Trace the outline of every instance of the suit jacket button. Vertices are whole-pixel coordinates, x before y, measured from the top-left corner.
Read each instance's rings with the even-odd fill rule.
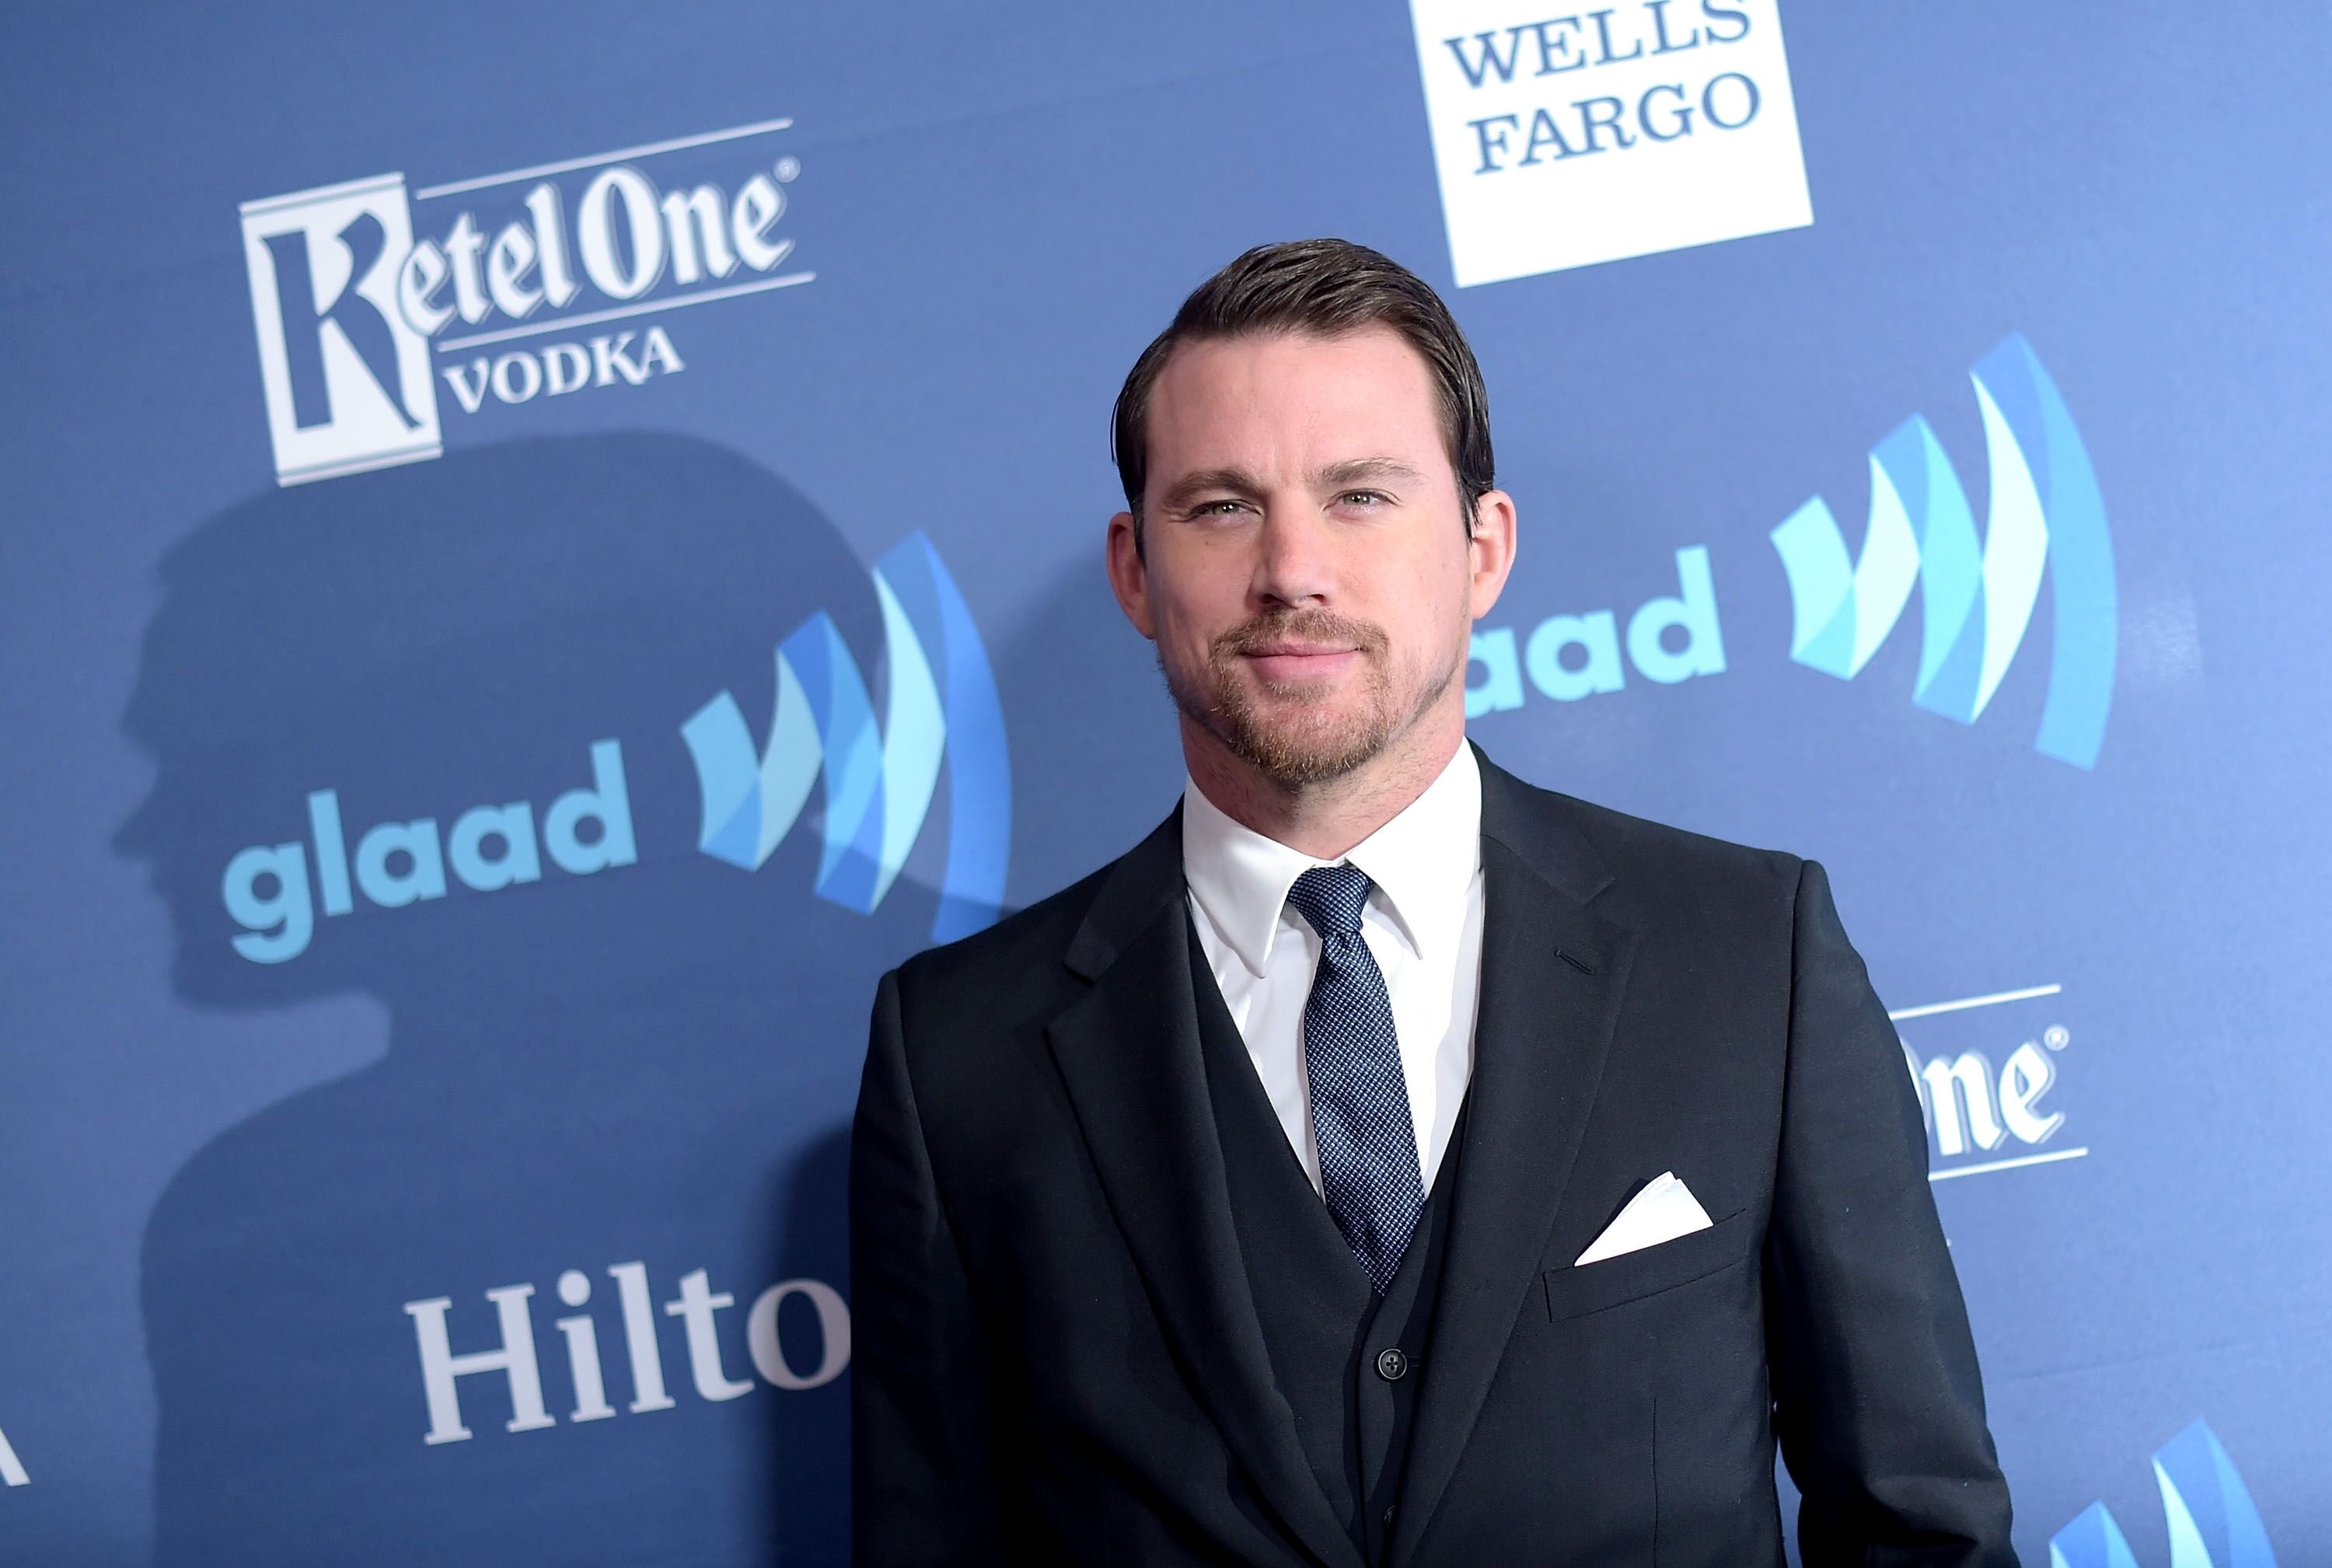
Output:
[[[1396,1347],[1390,1347],[1381,1351],[1375,1359],[1375,1367],[1380,1376],[1387,1382],[1398,1382],[1406,1375],[1410,1366],[1409,1359],[1403,1351]]]

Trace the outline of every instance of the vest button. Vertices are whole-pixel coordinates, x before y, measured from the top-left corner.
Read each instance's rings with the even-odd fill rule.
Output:
[[[1381,1351],[1375,1359],[1375,1367],[1380,1376],[1387,1382],[1398,1382],[1405,1376],[1410,1368],[1410,1360],[1403,1351],[1396,1347],[1390,1347]]]

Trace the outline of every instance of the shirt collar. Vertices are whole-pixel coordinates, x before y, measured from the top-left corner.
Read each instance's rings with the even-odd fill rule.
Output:
[[[1440,773],[1419,796],[1344,856],[1376,884],[1372,901],[1388,913],[1412,951],[1423,956],[1438,942],[1458,941],[1467,898],[1480,865],[1481,779],[1471,745],[1462,741]],[[1245,827],[1217,808],[1192,779],[1185,779],[1182,826],[1184,871],[1189,889],[1218,932],[1252,974],[1263,975],[1293,883],[1304,871],[1324,863]]]

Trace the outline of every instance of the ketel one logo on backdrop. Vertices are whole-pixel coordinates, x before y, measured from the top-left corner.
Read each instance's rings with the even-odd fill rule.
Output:
[[[765,863],[793,826],[822,773],[825,806],[817,893],[861,913],[871,913],[887,894],[920,833],[933,798],[943,752],[950,756],[949,846],[932,939],[947,942],[992,922],[1001,902],[1008,840],[1009,780],[1000,706],[986,655],[967,607],[928,540],[918,531],[877,561],[873,575],[884,629],[888,686],[885,724],[878,729],[862,672],[828,615],[814,614],[775,649],[776,699],[767,740],[758,753],[738,702],[724,689],[681,726],[702,789],[699,847],[706,854],[750,872]]]
[[[2227,1452],[2205,1421],[2197,1419],[2155,1454],[2152,1464],[2167,1528],[2171,1568],[2277,1568],[2277,1561],[2257,1508]],[[2094,1503],[2050,1539],[2049,1568],[2139,1568],[2139,1563],[2112,1514],[2102,1503]]]
[[[546,1429],[559,1424],[547,1407],[530,1305],[534,1286],[521,1282],[484,1291],[493,1308],[499,1343],[455,1354],[448,1322],[453,1298],[444,1296],[402,1304],[415,1325],[428,1425],[422,1441],[432,1446],[466,1440],[474,1435],[461,1409],[462,1379],[501,1377],[511,1415],[502,1424],[510,1432]],[[783,1391],[805,1391],[828,1384],[846,1368],[851,1355],[851,1315],[838,1291],[824,1281],[803,1278],[779,1282],[759,1294],[743,1315],[744,1358],[762,1382]],[[723,1350],[721,1313],[736,1305],[732,1294],[712,1291],[707,1270],[699,1268],[678,1277],[678,1296],[664,1304],[663,1313],[683,1322],[691,1384],[699,1398],[718,1403],[743,1396],[759,1386],[752,1379],[730,1376],[734,1355]],[[611,1266],[630,1396],[624,1410],[637,1415],[676,1408],[668,1390],[645,1264],[634,1261]],[[578,1423],[614,1418],[619,1412],[608,1400],[597,1315],[588,1310],[553,1320],[565,1343],[572,1406],[565,1420]],[[781,1313],[788,1301],[798,1298],[804,1326],[815,1321],[817,1349],[797,1365],[781,1339]],[[569,1268],[555,1282],[559,1300],[574,1309],[592,1303],[592,1276]]]
[[[2061,997],[2062,986],[2052,983],[1902,1009],[1890,1012],[1932,1141],[1930,1178],[1936,1181],[2079,1159],[2090,1152],[2061,1136],[2069,1117],[2050,1099],[2073,1037],[2052,1000],[2047,1012],[2030,1005]]]
[[[1644,0],[1553,15],[1541,0],[1411,0],[1412,19],[1455,281],[1461,287],[1807,225],[1812,218],[1777,0]]]
[[[665,326],[624,324],[684,307],[808,282],[816,274],[792,264],[795,240],[779,232],[799,160],[759,150],[793,122],[777,120],[408,190],[403,174],[390,174],[242,204],[242,229],[277,479],[285,485],[435,457],[441,450],[439,382],[463,414],[597,387],[636,385],[685,367]],[[725,181],[661,187],[647,167],[665,154],[737,142],[735,167]],[[415,204],[428,216],[428,234],[416,239]],[[479,192],[456,213],[433,205]]]
[[[2053,652],[2037,750],[2087,770],[2098,761],[2112,699],[2117,631],[2116,572],[2104,504],[2087,452],[2062,398],[2025,339],[2012,334],[1975,366],[1973,379],[1989,457],[1989,521],[1981,546],[1965,492],[1930,425],[1916,414],[1871,449],[1869,520],[1859,559],[1850,559],[1838,521],[1820,495],[1805,502],[1770,534],[1787,572],[1793,608],[1792,659],[1845,681],[1855,677],[1888,636],[1916,578],[1922,588],[1923,645],[1913,701],[1922,708],[1972,725],[1991,701],[2025,636],[2045,568],[2053,581]]]
[[[764,862],[802,809],[814,779],[825,779],[825,844],[816,891],[829,900],[870,914],[895,880],[929,811],[943,752],[950,763],[949,844],[932,940],[949,941],[990,923],[999,910],[1009,854],[1010,783],[1000,706],[988,658],[968,607],[929,540],[917,531],[883,556],[872,573],[886,630],[887,724],[878,731],[860,671],[827,616],[817,614],[778,648],[778,707],[768,744],[757,758],[736,703],[724,691],[680,727],[701,782],[700,848],[750,870]],[[609,737],[588,744],[591,783],[559,795],[540,817],[526,800],[468,808],[442,836],[437,817],[383,822],[361,832],[351,856],[338,790],[320,788],[307,796],[310,838],[241,849],[223,873],[222,901],[241,931],[230,940],[236,952],[255,963],[284,963],[308,950],[317,916],[351,915],[358,901],[387,910],[446,898],[450,881],[480,894],[541,879],[545,862],[577,877],[636,863],[634,811],[620,741]]]

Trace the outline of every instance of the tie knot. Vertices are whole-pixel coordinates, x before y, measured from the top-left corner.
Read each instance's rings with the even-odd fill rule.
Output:
[[[1336,936],[1356,936],[1361,932],[1362,911],[1373,884],[1364,872],[1348,863],[1314,867],[1305,872],[1295,881],[1287,901],[1323,939]]]

